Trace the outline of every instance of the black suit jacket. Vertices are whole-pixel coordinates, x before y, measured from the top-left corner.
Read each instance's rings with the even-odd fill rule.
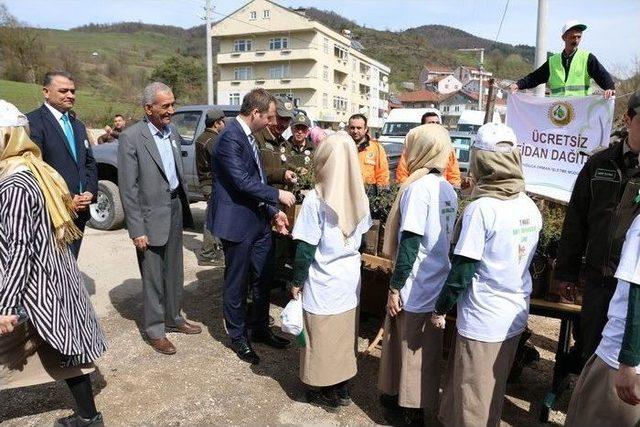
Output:
[[[87,191],[93,194],[95,202],[98,189],[98,179],[97,166],[88,141],[85,125],[73,115],[69,115],[74,134],[78,161],[75,161],[68,145],[62,128],[44,103],[41,107],[27,114],[31,139],[40,147],[44,161],[53,167],[64,179],[72,195],[78,194],[81,186],[83,191]],[[80,219],[88,220],[89,214],[88,211],[81,213]]]

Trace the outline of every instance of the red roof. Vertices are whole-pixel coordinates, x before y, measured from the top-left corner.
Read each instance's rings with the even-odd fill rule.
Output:
[[[441,100],[441,96],[439,93],[427,90],[420,90],[416,91],[403,93],[398,95],[398,99],[403,103],[410,102],[438,102]]]

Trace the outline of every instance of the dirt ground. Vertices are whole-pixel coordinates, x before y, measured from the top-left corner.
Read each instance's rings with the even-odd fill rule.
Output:
[[[386,424],[384,413],[379,405],[376,387],[379,352],[359,359],[359,372],[352,382],[353,404],[334,415],[303,402],[303,388],[297,377],[298,352],[295,347],[285,350],[275,350],[256,344],[256,350],[263,360],[255,368],[239,360],[229,348],[221,322],[222,268],[198,267],[195,254],[201,244],[201,233],[186,231],[184,237],[185,282],[184,311],[189,319],[203,325],[203,334],[192,336],[169,334],[179,352],[173,356],[164,356],[153,351],[142,339],[140,331],[142,315],[141,284],[133,247],[124,230],[104,232],[88,229],[82,247],[79,263],[109,341],[109,350],[97,363],[99,370],[93,376],[97,405],[108,425],[242,425],[308,424],[338,425]],[[501,425],[526,426],[540,425],[537,421],[541,403],[550,385],[559,321],[532,316],[529,323],[534,333],[532,340],[541,355],[540,361],[524,370],[519,381],[509,385]],[[0,422],[7,426],[51,425],[55,419],[72,413],[73,402],[64,383],[52,383],[32,387],[0,392]],[[359,347],[362,351],[375,335],[382,319],[370,317],[362,319]],[[570,395],[566,392],[549,418],[554,423],[563,424]],[[198,229],[202,226],[205,205],[201,203],[192,206]],[[279,324],[279,306],[271,305],[271,313]]]

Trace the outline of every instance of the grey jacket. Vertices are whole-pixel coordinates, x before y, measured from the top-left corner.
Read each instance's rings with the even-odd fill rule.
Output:
[[[147,123],[145,119],[130,126],[120,134],[118,152],[118,186],[125,213],[129,235],[132,239],[146,235],[151,246],[161,246],[167,244],[171,222],[171,197],[169,183],[163,168],[161,157]],[[182,140],[176,129],[172,125],[171,143],[181,190],[179,194],[183,209],[183,225],[188,227],[193,224],[186,191],[181,153],[181,146]]]

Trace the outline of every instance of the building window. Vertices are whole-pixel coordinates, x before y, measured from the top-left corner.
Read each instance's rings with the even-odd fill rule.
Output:
[[[348,51],[344,47],[337,44],[334,44],[334,56],[341,60],[347,60],[348,56]]]
[[[329,39],[325,37],[324,40],[324,53],[327,54],[329,53]]]
[[[456,112],[459,112],[460,108],[459,105],[457,105],[454,107],[454,111]]]
[[[269,19],[270,17],[270,10],[264,10],[263,13],[263,19]]]
[[[274,50],[287,49],[288,47],[288,38],[286,37],[277,37],[275,38],[271,38],[269,41],[269,50]]]
[[[238,93],[232,93],[230,94],[229,95],[229,104],[232,105],[240,105],[240,94]]]
[[[240,39],[234,41],[234,51],[236,52],[240,52],[251,51],[252,49],[252,40],[248,39]]]
[[[329,67],[327,66],[323,66],[323,80],[328,81],[329,81]]]
[[[257,18],[257,12],[255,11],[251,11],[250,14],[250,20],[256,20]]]
[[[273,66],[269,68],[269,78],[272,79],[279,79],[286,78],[290,77],[289,70],[289,65],[287,64],[283,64],[279,65]]]
[[[327,93],[323,93],[322,96],[322,102],[323,108],[328,108],[328,95]]]
[[[347,111],[348,107],[348,103],[347,99],[342,97],[334,96],[333,99],[333,108],[339,111]]]
[[[245,66],[241,67],[235,67],[234,70],[234,80],[247,80],[252,78],[252,67],[248,66]]]

